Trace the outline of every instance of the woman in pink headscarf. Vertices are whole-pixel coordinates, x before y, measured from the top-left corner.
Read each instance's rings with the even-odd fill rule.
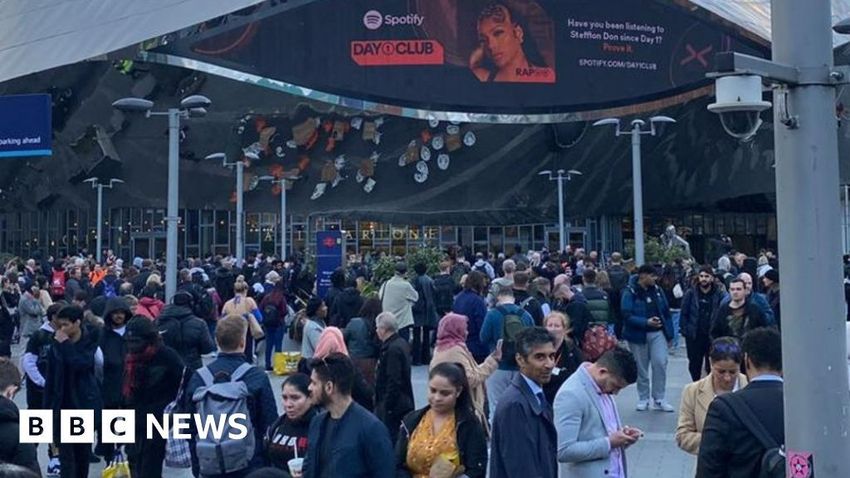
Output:
[[[333,353],[339,353],[349,356],[349,352],[344,340],[342,332],[339,328],[330,326],[323,330],[317,343],[311,360],[302,360],[299,364],[298,372],[303,373],[309,376],[312,372],[311,364],[312,360],[321,360]],[[355,369],[355,374],[352,395],[353,400],[368,410],[372,411],[374,407],[374,401],[373,397],[374,393],[373,387],[366,381],[358,369]]]
[[[437,364],[447,362],[460,364],[464,369],[469,383],[470,394],[476,413],[487,431],[488,425],[484,408],[484,403],[486,395],[484,388],[485,380],[498,368],[498,363],[501,358],[501,340],[495,349],[485,360],[481,365],[476,362],[466,345],[466,340],[468,333],[468,320],[466,316],[453,313],[449,313],[441,319],[438,326],[436,347],[430,365],[431,369]]]
[[[341,353],[348,356],[349,354],[342,332],[339,328],[330,326],[325,328],[322,332],[315,348],[313,358],[316,359],[322,359],[333,353]]]

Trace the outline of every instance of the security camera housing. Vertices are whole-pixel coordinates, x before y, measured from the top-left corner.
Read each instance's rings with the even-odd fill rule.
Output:
[[[752,75],[735,75],[719,77],[716,81],[716,102],[708,105],[708,110],[720,115],[721,123],[724,129],[730,136],[743,140],[751,138],[763,123],[760,117],[761,112],[772,107],[771,103],[762,99],[762,80],[760,76]]]

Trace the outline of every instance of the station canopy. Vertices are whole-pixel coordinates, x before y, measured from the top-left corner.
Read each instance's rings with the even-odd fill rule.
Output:
[[[277,212],[280,190],[258,180],[263,176],[292,178],[288,192],[289,213],[415,224],[507,224],[553,222],[557,212],[556,187],[538,174],[542,169],[582,171],[566,187],[567,216],[628,215],[631,211],[631,154],[628,137],[615,138],[613,128],[591,128],[592,120],[608,116],[623,117],[625,129],[631,119],[662,115],[677,119],[643,142],[644,207],[649,214],[693,212],[772,212],[774,205],[772,114],[766,111],[760,133],[744,143],[728,137],[706,107],[712,100],[712,82],[705,78],[715,52],[733,50],[768,57],[769,2],[750,1],[618,0],[506,0],[538,45],[532,67],[505,79],[476,54],[476,23],[487,2],[474,0],[352,0],[348,2],[293,0],[265,2],[237,13],[155,33],[101,61],[78,62],[0,84],[0,95],[49,90],[54,96],[54,157],[0,162],[1,209],[11,211],[91,206],[94,196],[83,179],[91,176],[124,178],[120,194],[109,194],[108,207],[165,207],[167,145],[164,121],[120,114],[110,104],[121,96],[143,96],[165,109],[189,94],[203,94],[214,100],[207,118],[185,120],[181,148],[181,207],[193,209],[232,209],[235,188],[233,172],[201,158],[222,150],[232,158],[257,155],[246,170],[246,211]],[[834,15],[850,14],[850,0],[835,0]],[[131,58],[136,63],[115,68],[114,59]],[[840,121],[842,143],[848,138],[847,121]],[[847,63],[839,46],[836,59]]]

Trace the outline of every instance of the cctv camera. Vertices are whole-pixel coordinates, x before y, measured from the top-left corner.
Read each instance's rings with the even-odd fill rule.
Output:
[[[744,140],[751,138],[757,131],[762,123],[760,116],[761,112],[771,107],[771,103],[762,100],[762,84],[760,76],[752,75],[723,76],[716,80],[716,102],[708,105],[708,110],[720,115],[721,123],[724,129],[730,136]]]

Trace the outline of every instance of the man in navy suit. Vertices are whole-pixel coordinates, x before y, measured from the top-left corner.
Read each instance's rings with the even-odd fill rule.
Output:
[[[558,478],[556,455],[557,435],[553,422],[552,406],[545,397],[542,386],[550,381],[555,362],[554,339],[544,327],[527,327],[516,335],[516,360],[519,366],[519,373],[515,375],[499,401],[493,419],[490,465],[490,478]]]

